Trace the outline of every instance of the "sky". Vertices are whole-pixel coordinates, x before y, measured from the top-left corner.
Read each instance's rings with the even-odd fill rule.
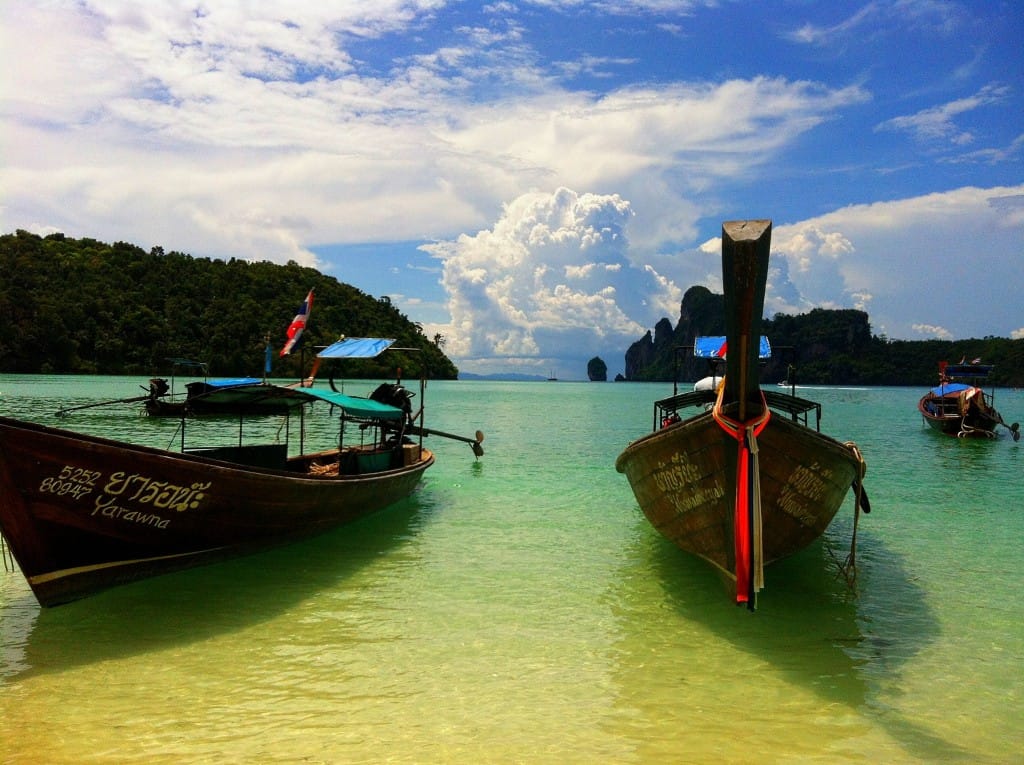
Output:
[[[391,302],[435,337],[462,372],[537,374],[583,380],[588,359],[599,356],[612,376],[623,370],[625,350],[664,316],[677,323],[682,294],[696,284],[721,292],[720,237],[723,221],[758,218],[774,221],[766,315],[803,313],[815,307],[864,309],[875,334],[892,339],[1024,338],[1024,7],[1016,0],[521,0],[478,3],[445,0],[187,1],[0,0],[0,232],[58,233],[206,257],[298,262]]]

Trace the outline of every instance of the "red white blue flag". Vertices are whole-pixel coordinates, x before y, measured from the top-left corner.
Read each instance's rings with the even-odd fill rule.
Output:
[[[291,353],[294,347],[298,342],[304,330],[310,314],[313,303],[314,295],[313,290],[310,290],[305,300],[287,330],[287,340],[284,346],[280,352],[280,356],[283,357]]]

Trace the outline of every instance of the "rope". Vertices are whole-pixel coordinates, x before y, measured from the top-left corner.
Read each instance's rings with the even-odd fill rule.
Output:
[[[5,572],[11,573],[15,570],[15,566],[13,556],[13,552],[9,550],[4,536],[0,533],[0,558],[2,558]]]
[[[769,422],[772,414],[761,391],[762,409],[760,415],[745,422],[740,422],[727,417],[722,410],[724,385],[719,389],[712,415],[717,424],[738,443],[736,489],[734,508],[734,528],[736,595],[737,604],[746,603],[749,610],[754,611],[756,594],[764,585],[763,527],[757,438]]]
[[[866,473],[866,463],[857,445],[853,442],[845,442],[844,445],[851,450],[858,463],[858,477],[855,484],[854,518],[850,552],[844,563],[840,564],[840,571],[850,588],[855,591],[857,575],[856,560],[856,550],[858,523],[861,512],[863,497],[863,479]]]

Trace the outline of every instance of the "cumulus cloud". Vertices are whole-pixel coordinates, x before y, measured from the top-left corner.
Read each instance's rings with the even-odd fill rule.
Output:
[[[1024,240],[1024,186],[983,189],[970,187],[889,202],[850,206],[810,220],[776,226],[773,232],[773,262],[783,259],[789,263],[786,293],[771,284],[766,303],[787,313],[812,307],[861,307],[869,312],[875,332],[908,339],[923,333],[941,337],[1007,336],[1012,329],[992,311],[977,311],[979,294],[988,305],[1007,306],[1019,303],[1020,242]]]
[[[685,32],[671,42],[710,66],[666,65],[664,30],[687,32],[686,20],[742,22],[749,13],[711,0],[631,0],[621,3],[494,2],[484,6],[417,0],[181,4],[102,0],[43,3],[8,0],[0,33],[0,123],[6,160],[0,164],[0,231],[19,228],[171,248],[205,256],[292,261],[323,268],[315,254],[349,246],[378,257],[375,245],[432,241],[439,274],[429,274],[431,315],[442,323],[441,263],[451,322],[440,327],[454,358],[522,358],[538,365],[566,350],[578,356],[620,352],[662,317],[677,318],[682,291],[697,283],[720,291],[720,241],[708,239],[708,226],[753,205],[776,218],[767,310],[799,313],[818,306],[868,309],[876,331],[900,338],[941,329],[957,337],[1018,332],[1019,241],[1024,240],[1024,185],[1007,185],[1024,144],[1019,128],[991,119],[994,110],[1019,103],[965,25],[953,4],[874,0],[840,14],[807,6],[807,24],[790,37],[785,56],[735,56]],[[873,72],[885,72],[890,37],[913,37],[920,48],[962,62],[951,75],[920,62],[928,81],[901,69],[898,87],[919,105],[894,118],[872,117],[894,85],[856,67],[820,67],[820,56],[856,41]],[[609,33],[636,32],[628,44],[563,46],[529,26],[571,16]],[[922,108],[936,78],[974,94]],[[929,165],[907,136],[959,148]],[[395,279],[381,286],[419,309],[418,282]],[[767,51],[780,42],[757,33],[747,40]],[[874,107],[865,82],[882,82]],[[890,200],[843,207],[850,198]],[[914,177],[900,164],[914,154]]]
[[[57,226],[71,235],[97,235],[216,256],[246,257],[319,266],[311,248],[317,244],[445,238],[488,225],[504,203],[531,188],[569,187],[619,193],[635,205],[631,239],[638,247],[692,240],[705,206],[694,199],[716,182],[750,178],[753,166],[770,161],[796,138],[869,96],[858,86],[829,87],[811,81],[762,76],[717,81],[622,85],[597,93],[566,88],[564,62],[546,62],[524,43],[516,20],[495,15],[492,27],[457,27],[441,46],[372,65],[353,54],[351,46],[420,24],[437,9],[433,0],[354,4],[328,1],[296,11],[292,3],[262,3],[245,11],[233,4],[213,4],[196,13],[191,6],[118,2],[43,5],[11,0],[20,33],[4,39],[8,76],[0,79],[6,112],[5,139],[11,161],[0,168],[0,187],[17,189],[0,213],[19,227]],[[629,59],[601,62],[627,68]],[[579,65],[595,63],[584,53]]]
[[[941,339],[952,339],[952,333],[943,327],[939,326],[924,324],[915,324],[911,326],[914,331],[932,338]]]
[[[596,354],[620,353],[643,334],[646,325],[639,322],[652,314],[645,298],[656,294],[679,296],[678,289],[650,268],[638,269],[629,262],[627,230],[632,214],[630,203],[617,195],[581,194],[563,187],[552,193],[536,192],[522,195],[509,204],[491,229],[422,247],[443,262],[443,284],[449,297],[450,325],[437,328],[447,338],[446,351],[466,361],[465,367],[471,372],[474,360],[486,360],[492,367],[497,359],[508,369],[543,369],[553,358],[574,359],[580,367]]]
[[[796,222],[774,221],[765,308],[766,315],[804,313],[814,308],[854,308],[868,312],[874,332],[896,338],[914,338],[924,334],[941,337],[1009,336],[1016,329],[1020,287],[1020,242],[1024,240],[1024,186],[984,188],[968,187],[889,202],[849,206],[818,217]],[[645,256],[663,278],[683,289],[698,283],[720,293],[720,238],[711,238],[692,249],[661,256]],[[977,311],[979,294],[992,310]],[[664,314],[674,321],[679,314],[669,311]]]

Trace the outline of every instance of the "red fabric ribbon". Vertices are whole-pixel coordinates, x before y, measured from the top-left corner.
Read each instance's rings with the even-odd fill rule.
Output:
[[[742,423],[726,417],[721,411],[721,391],[713,412],[714,418],[721,428],[738,442],[736,488],[734,507],[734,543],[737,604],[747,603],[752,611],[754,594],[752,571],[754,563],[753,530],[753,518],[755,509],[755,482],[759,481],[759,476],[753,468],[757,448],[753,443],[769,422],[771,413],[762,394],[763,411],[756,417]]]

